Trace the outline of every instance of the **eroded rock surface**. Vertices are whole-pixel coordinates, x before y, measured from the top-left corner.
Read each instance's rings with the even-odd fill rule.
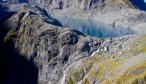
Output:
[[[59,82],[63,75],[63,71],[71,64],[76,61],[86,57],[89,57],[93,51],[97,50],[103,41],[99,39],[83,35],[83,34],[78,31],[67,28],[64,28],[59,25],[56,25],[57,21],[45,15],[39,8],[30,6],[26,7],[24,5],[24,9],[20,11],[16,14],[11,17],[11,18],[4,23],[8,25],[6,27],[10,30],[5,37],[4,40],[6,42],[10,41],[10,40],[14,42],[15,46],[19,51],[21,55],[22,55],[28,59],[33,61],[37,66],[39,69],[39,77],[38,79],[40,84],[46,84],[59,83]]]
[[[39,71],[38,80],[38,84],[55,84],[59,83],[64,84],[106,84],[106,83],[115,84],[123,83],[126,84],[139,83],[146,84],[146,65],[145,63],[146,59],[145,54],[146,56],[146,35],[141,35],[125,36],[117,38],[99,39],[94,37],[90,37],[85,35],[78,31],[63,27],[58,21],[52,18],[42,9],[37,6],[31,6],[27,5],[27,6],[24,5],[19,12],[14,15],[8,20],[5,22],[5,26],[9,31],[5,37],[4,40],[6,43],[12,41],[19,53],[24,57],[32,61],[37,67]],[[133,26],[145,22],[145,12],[139,11],[131,6],[126,0],[119,0],[117,1],[113,0],[114,3],[107,4],[110,0],[103,1],[105,0],[98,0],[105,3],[101,6],[102,10],[98,13],[103,17],[103,21],[107,21],[111,22],[113,26],[121,25],[124,26]],[[98,2],[91,0],[81,1],[80,2],[85,5],[85,9],[82,14],[89,12],[90,7],[94,9],[99,4],[93,4]],[[59,10],[64,10],[63,2],[59,2],[59,8],[58,5],[58,0],[57,2],[57,6],[54,10],[56,14],[61,14]],[[74,8],[74,5],[68,6],[68,9]],[[82,7],[78,7],[74,9],[79,8],[79,12]],[[65,14],[71,13],[67,11]],[[56,4],[53,1],[52,4]]]
[[[135,6],[137,5],[132,2],[133,1],[131,0],[46,0],[36,0],[34,1],[29,1],[29,3],[35,4],[39,4],[40,6],[45,7],[48,12],[54,16],[59,16],[63,17],[66,16],[71,17],[86,18],[84,19],[90,18],[98,20],[104,22],[108,24],[112,24],[113,26],[128,27],[132,27],[137,25],[146,21],[146,15],[145,11],[137,8],[140,8]],[[138,5],[139,3],[143,5],[145,3],[142,1],[138,1],[140,2],[136,2]],[[137,0],[132,0],[135,1]]]
[[[135,5],[137,4],[143,4],[140,6],[145,6],[145,4],[143,1],[143,0],[138,2],[135,0],[28,0],[28,3],[31,4],[40,6],[45,8],[50,15],[54,17],[58,16],[61,17],[75,17],[81,19],[81,18],[88,19],[94,19],[116,27],[132,28],[139,32],[139,29],[143,31],[144,30],[143,27],[144,27],[143,24],[145,24],[146,18],[146,14],[142,7],[141,9]],[[11,6],[10,9],[16,8],[14,9],[17,10],[21,8],[15,4],[8,4],[8,6]],[[6,1],[10,1],[12,0],[8,0]],[[140,33],[144,33],[142,32],[140,31]],[[18,1],[20,0],[15,0]],[[135,4],[134,3],[135,1]]]
[[[93,55],[91,57],[80,60],[73,64],[66,73],[64,77],[63,83],[66,84],[136,84],[145,84],[146,82],[146,67],[145,69],[146,63],[145,65],[146,57],[146,45],[145,40],[146,42],[146,36],[127,36],[129,37],[124,37],[113,39],[107,39],[99,49],[99,51]]]

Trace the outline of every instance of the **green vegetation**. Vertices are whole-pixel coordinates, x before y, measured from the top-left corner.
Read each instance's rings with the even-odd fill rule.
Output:
[[[14,37],[16,37],[16,34],[14,29],[11,29],[4,38],[4,42],[7,42]]]

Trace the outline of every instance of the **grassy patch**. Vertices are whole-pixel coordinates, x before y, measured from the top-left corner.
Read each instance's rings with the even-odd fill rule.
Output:
[[[7,42],[11,39],[16,36],[15,31],[14,29],[11,29],[4,38],[4,42]]]

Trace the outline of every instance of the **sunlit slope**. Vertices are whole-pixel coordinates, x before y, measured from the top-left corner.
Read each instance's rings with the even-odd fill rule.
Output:
[[[131,40],[126,42],[129,42],[126,47],[116,52],[108,51],[110,52],[100,52],[99,54],[83,60],[79,61],[71,68],[66,77],[66,83],[69,84],[73,84],[77,83],[82,84],[145,84],[146,82],[146,36],[138,36],[140,37],[136,37],[136,39],[129,39]],[[113,46],[113,48],[116,47],[116,44],[111,46]],[[131,42],[132,41],[134,42]]]

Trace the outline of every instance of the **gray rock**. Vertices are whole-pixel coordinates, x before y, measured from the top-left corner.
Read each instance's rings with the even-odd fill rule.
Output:
[[[8,27],[11,25],[8,25],[12,23],[16,24],[9,30],[15,30],[12,32],[16,33],[16,37],[13,37],[15,46],[20,52],[20,54],[21,54],[29,60],[31,60],[35,63],[39,70],[39,74],[38,79],[39,82],[45,84],[56,83],[54,84],[59,83],[60,80],[63,74],[63,72],[69,65],[78,60],[87,57],[89,57],[93,51],[97,50],[100,45],[102,41],[102,40],[95,38],[89,37],[84,35],[78,31],[67,28],[64,28],[55,24],[54,24],[56,20],[55,20],[50,17],[44,15],[39,9],[39,8],[29,6],[24,8],[26,10],[22,10],[13,16],[8,20],[7,21]],[[11,37],[5,36],[10,39],[6,40],[8,41],[12,40],[11,39]],[[14,20],[18,20],[18,23],[15,21]],[[49,22],[47,22],[43,20],[47,20]],[[78,76],[82,76],[82,73],[81,75]]]

